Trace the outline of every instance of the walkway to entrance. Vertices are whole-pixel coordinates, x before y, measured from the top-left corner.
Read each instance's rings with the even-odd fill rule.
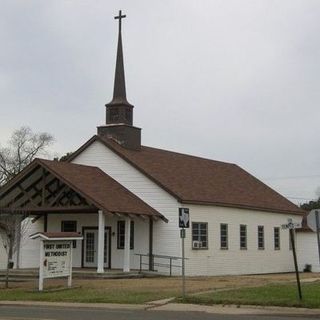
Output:
[[[95,268],[73,268],[73,278],[78,279],[123,279],[136,278],[151,277],[158,276],[157,272],[148,272],[150,271],[141,272],[138,270],[133,270],[130,272],[124,272],[120,269],[109,269],[102,273],[97,273]],[[34,279],[38,279],[39,271],[38,269],[11,269],[10,272],[10,281],[29,281]],[[5,270],[0,270],[0,282],[4,281],[5,275]]]

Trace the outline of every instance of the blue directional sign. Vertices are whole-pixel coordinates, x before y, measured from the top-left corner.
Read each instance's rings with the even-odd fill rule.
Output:
[[[179,228],[189,228],[190,223],[189,222],[189,208],[179,208]]]

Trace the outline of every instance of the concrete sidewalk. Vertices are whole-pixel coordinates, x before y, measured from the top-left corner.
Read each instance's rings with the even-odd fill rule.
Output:
[[[246,306],[224,305],[226,306],[221,305],[207,306],[190,304],[168,303],[162,300],[152,303],[144,304],[117,304],[95,303],[76,303],[54,302],[28,301],[1,301],[0,306],[5,305],[28,306],[70,308],[74,309],[83,308],[87,308],[91,309],[95,308],[100,309],[135,310],[158,311],[204,312],[213,314],[248,315],[260,314],[271,315],[307,315],[320,316],[320,309],[295,308],[279,307]]]

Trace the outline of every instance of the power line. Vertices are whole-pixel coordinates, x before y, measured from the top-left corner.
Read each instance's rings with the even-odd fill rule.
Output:
[[[300,197],[286,196],[285,197],[289,199],[302,200],[313,201],[317,201],[318,199],[316,198],[312,198]]]
[[[293,179],[297,179],[314,178],[320,178],[320,174],[315,174],[317,175],[312,175],[298,176],[294,176],[278,177],[273,177],[263,178],[263,180],[280,180]]]

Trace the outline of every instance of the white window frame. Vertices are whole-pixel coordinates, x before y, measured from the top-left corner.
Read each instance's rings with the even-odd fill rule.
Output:
[[[259,225],[257,228],[257,234],[258,246],[258,250],[264,250],[265,248],[265,232],[264,227],[263,225]],[[260,244],[260,239],[262,242],[262,247]],[[261,231],[262,229],[262,233]]]
[[[208,223],[206,222],[192,222],[192,249],[197,250],[202,249],[207,250],[208,248]],[[205,234],[201,234],[202,231],[205,231]],[[198,225],[198,226],[196,229],[195,226]],[[195,231],[197,231],[197,234],[195,234]],[[203,240],[203,237],[205,237],[205,240]]]
[[[220,223],[220,249],[223,250],[228,250],[228,224],[224,223]],[[223,230],[223,227],[225,227],[225,230]],[[226,234],[223,234],[224,233]],[[224,238],[226,239],[223,239]]]
[[[281,248],[281,242],[280,231],[280,227],[274,227],[274,250],[280,250]],[[277,235],[276,233],[277,230]]]
[[[244,224],[240,224],[239,229],[239,235],[240,239],[239,237],[240,243],[240,250],[247,250],[247,225]],[[245,244],[243,247],[242,243],[243,245],[243,239]],[[244,228],[244,230],[241,229]],[[242,233],[244,232],[245,234]]]

